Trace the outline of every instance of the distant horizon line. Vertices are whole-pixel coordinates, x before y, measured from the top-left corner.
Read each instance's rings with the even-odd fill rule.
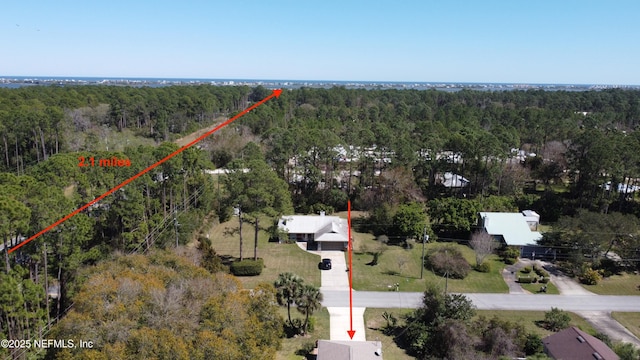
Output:
[[[559,82],[555,83],[545,82],[497,82],[489,81],[485,82],[473,81],[441,81],[401,80],[346,80],[324,79],[279,79],[241,78],[223,77],[219,78],[199,77],[162,77],[140,76],[85,76],[57,75],[0,75],[0,79],[16,79],[25,80],[36,79],[40,80],[53,79],[67,79],[67,80],[80,79],[130,80],[165,80],[169,81],[188,80],[211,81],[233,81],[256,82],[318,82],[341,83],[376,83],[399,84],[465,84],[488,85],[538,85],[587,86],[635,87],[640,87],[640,85],[636,84],[596,83],[567,83]]]

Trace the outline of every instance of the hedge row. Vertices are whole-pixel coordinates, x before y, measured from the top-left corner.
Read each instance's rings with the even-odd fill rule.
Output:
[[[535,276],[533,277],[526,276],[526,277],[521,276],[520,278],[519,276],[517,281],[520,283],[537,283],[537,282],[545,284],[549,282],[549,277],[541,277],[539,278]]]
[[[546,277],[546,278],[550,277],[550,274],[545,270],[539,266],[537,265],[535,265],[533,269],[538,276],[542,277]]]
[[[255,276],[260,275],[264,267],[264,263],[263,259],[254,260],[250,259],[234,262],[231,264],[230,269],[233,275],[238,276]]]

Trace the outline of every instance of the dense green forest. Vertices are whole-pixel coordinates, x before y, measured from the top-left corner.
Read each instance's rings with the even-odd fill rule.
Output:
[[[443,239],[468,239],[475,226],[476,211],[533,209],[540,213],[543,222],[559,224],[543,241],[558,248],[559,258],[574,261],[576,268],[598,266],[602,252],[613,250],[630,266],[637,267],[640,247],[638,219],[640,211],[634,189],[640,176],[640,91],[614,90],[574,92],[541,90],[489,92],[482,91],[352,90],[338,87],[329,89],[290,89],[249,113],[225,129],[184,152],[12,254],[3,251],[4,271],[0,276],[0,335],[6,338],[36,338],[68,310],[69,305],[86,297],[87,277],[83,270],[113,258],[115,253],[144,252],[153,247],[168,248],[193,241],[207,221],[229,218],[233,206],[241,204],[251,216],[266,215],[275,217],[292,210],[299,213],[345,210],[349,198],[356,209],[370,212],[365,230],[388,235],[392,243],[402,244],[424,226],[403,225],[407,217],[426,213],[431,235]],[[5,248],[17,237],[32,235],[179,148],[175,139],[234,114],[271,93],[265,88],[199,86],[146,88],[110,86],[29,87],[0,90],[0,225]],[[129,159],[130,166],[79,166],[81,159]],[[447,187],[442,180],[445,173],[454,173],[470,181],[466,187]],[[232,168],[222,185],[203,170]],[[113,138],[127,134],[142,142],[115,147]],[[606,225],[609,236],[584,236],[596,231]],[[57,289],[56,299],[48,301],[45,289]]]

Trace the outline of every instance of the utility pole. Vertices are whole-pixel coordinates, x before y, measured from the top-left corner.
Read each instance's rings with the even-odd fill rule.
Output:
[[[242,215],[242,211],[240,205],[238,205],[237,210],[237,212],[239,220],[239,228],[240,248],[240,253],[239,258],[241,262],[243,259],[243,247],[242,228],[242,222],[243,224]]]
[[[45,286],[45,299],[46,303],[47,321],[47,327],[48,329],[51,325],[50,313],[49,300],[49,295],[48,276],[48,272],[47,251],[47,244],[45,241],[43,252],[44,262],[45,282],[44,280]]]
[[[448,289],[448,269],[445,273],[445,289],[444,293],[446,296]]]
[[[178,224],[179,226],[177,219],[177,212],[174,208],[174,224],[176,240],[176,247],[177,249],[179,245],[179,241]]]
[[[425,225],[423,232],[422,251],[422,255],[421,260],[422,258],[421,267],[421,272],[420,279],[423,279],[424,266],[425,248],[425,243],[428,242],[429,236],[426,234],[427,228]]]
[[[445,272],[445,288],[444,293],[446,296],[448,289],[448,274],[449,270],[447,269]],[[448,250],[445,250],[445,254],[448,258]]]
[[[259,219],[256,215],[255,223],[255,227],[254,246],[254,260],[257,260],[258,256],[257,254],[258,248],[258,241],[259,223]]]

